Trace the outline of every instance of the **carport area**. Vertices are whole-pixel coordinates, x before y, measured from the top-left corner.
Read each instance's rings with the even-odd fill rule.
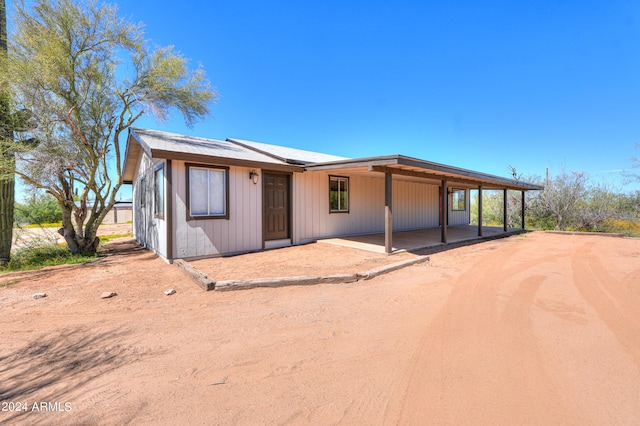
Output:
[[[393,245],[391,254],[416,251],[422,249],[434,248],[452,244],[504,237],[521,233],[526,231],[519,228],[509,228],[505,231],[503,227],[482,226],[482,236],[478,235],[478,225],[464,225],[462,226],[448,226],[447,244],[441,241],[442,231],[440,227],[411,231],[393,232]],[[385,253],[385,233],[371,234],[318,240],[318,243],[330,244],[340,246],[359,249],[379,253]]]

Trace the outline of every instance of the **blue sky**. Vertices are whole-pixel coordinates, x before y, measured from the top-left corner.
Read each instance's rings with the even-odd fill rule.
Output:
[[[599,1],[473,2],[396,1],[249,1],[185,0],[171,6],[149,0],[119,1],[120,13],[131,20],[144,22],[147,37],[157,46],[172,45],[195,65],[201,64],[220,95],[210,118],[189,130],[177,113],[164,124],[145,117],[137,126],[220,139],[235,137],[353,157],[392,154],[402,154],[508,177],[510,164],[526,175],[543,176],[547,167],[552,175],[562,170],[587,172],[595,182],[610,182],[625,190],[640,189],[639,184],[623,186],[619,171],[631,167],[630,156],[640,156],[640,149],[633,148],[640,139],[640,2]]]

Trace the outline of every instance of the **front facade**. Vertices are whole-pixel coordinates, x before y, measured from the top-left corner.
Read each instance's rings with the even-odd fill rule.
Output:
[[[124,168],[125,181],[133,185],[133,229],[137,240],[169,261],[180,258],[192,259],[253,251],[312,242],[323,238],[384,232],[391,237],[393,232],[441,227],[446,242],[446,227],[470,224],[469,189],[497,188],[525,190],[541,188],[532,185],[401,156],[394,156],[351,159],[253,142],[230,139],[219,141],[142,129],[130,129]]]

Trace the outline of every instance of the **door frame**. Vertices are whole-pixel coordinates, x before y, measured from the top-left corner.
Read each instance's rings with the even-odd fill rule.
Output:
[[[266,239],[266,231],[267,225],[265,197],[266,197],[266,175],[272,175],[282,176],[286,177],[287,183],[287,192],[286,196],[287,200],[287,234],[289,235],[281,240],[289,239],[291,243],[293,241],[292,210],[292,173],[288,172],[262,170],[262,195],[261,199],[262,207],[262,248],[265,249],[267,241],[278,241],[281,239],[269,240]]]

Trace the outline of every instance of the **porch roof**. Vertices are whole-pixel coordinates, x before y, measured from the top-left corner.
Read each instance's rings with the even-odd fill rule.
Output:
[[[436,184],[443,180],[464,188],[472,188],[481,185],[486,189],[538,190],[544,190],[543,186],[456,167],[396,154],[397,155],[382,156],[340,160],[306,165],[304,169],[308,171],[321,170],[349,170],[358,173],[386,172],[408,178],[432,181]]]

